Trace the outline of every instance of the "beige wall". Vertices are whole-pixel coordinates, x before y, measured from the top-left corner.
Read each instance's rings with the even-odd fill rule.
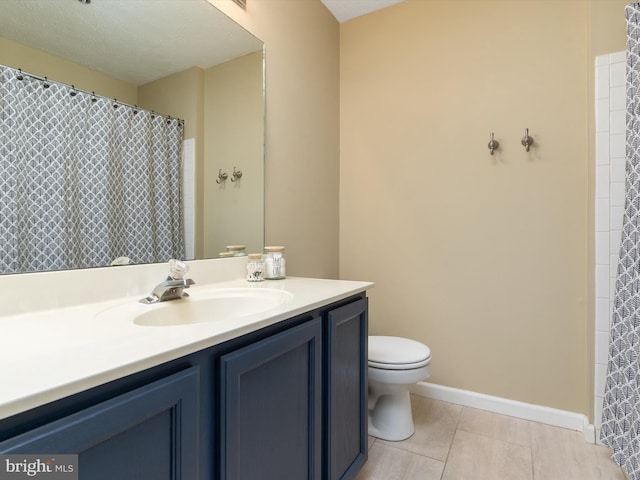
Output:
[[[208,69],[205,74],[204,133],[204,254],[206,258],[214,258],[230,244],[246,244],[248,252],[262,252],[264,225],[263,211],[264,193],[264,104],[262,92],[263,52],[259,51]],[[229,175],[228,180],[220,184],[216,183],[220,169]],[[239,181],[232,182],[232,173],[234,166],[243,173]]]
[[[185,120],[184,139],[202,137],[203,109],[203,99],[204,71],[196,66],[189,69],[143,85],[138,88],[138,105],[143,108]]]
[[[342,89],[335,87],[337,27],[316,0],[250,2],[246,14],[226,0],[209,0],[265,41],[267,52],[267,243],[288,243],[288,260],[297,275],[334,276],[336,225],[336,100],[342,98],[340,197],[340,277],[373,280],[371,332],[405,335],[423,340],[434,349],[434,382],[589,414],[592,410],[593,372],[592,189],[592,75],[594,55],[624,49],[624,24],[619,12],[626,1],[610,0],[489,2],[411,1],[341,25]],[[526,126],[537,141],[536,149],[527,155],[518,143]],[[503,149],[492,158],[486,147],[490,131],[495,131]]]
[[[135,104],[137,97],[137,87],[127,83],[55,56],[0,37],[0,64],[16,68],[20,68],[24,71],[60,82],[68,84],[89,92],[94,91],[98,94],[110,98],[115,98],[126,103]]]
[[[595,58],[596,56],[624,50],[626,45],[626,30],[624,12],[624,7],[632,2],[626,0],[588,0],[589,14],[589,41],[590,57]]]
[[[287,273],[291,275],[338,278],[339,128],[339,24],[318,0],[249,0],[246,13],[229,0],[208,0],[264,41],[266,46],[266,96],[265,233],[266,244],[286,245]]]
[[[371,293],[370,333],[404,335],[427,343],[433,349],[432,378],[433,383],[589,414],[587,306],[591,295],[587,284],[588,142],[587,117],[587,3],[575,1],[411,1],[344,23],[341,29],[341,106],[340,277],[372,280],[377,284]],[[528,154],[519,143],[527,126],[536,145]],[[492,157],[486,145],[493,130],[502,146]]]

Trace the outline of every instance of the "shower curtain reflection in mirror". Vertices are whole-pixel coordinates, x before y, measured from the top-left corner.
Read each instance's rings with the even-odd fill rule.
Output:
[[[172,258],[184,258],[181,198],[181,156],[183,133],[183,122],[74,89],[70,86],[44,80],[0,65],[0,273],[14,273],[111,265],[117,257],[128,257],[132,263],[164,262]]]

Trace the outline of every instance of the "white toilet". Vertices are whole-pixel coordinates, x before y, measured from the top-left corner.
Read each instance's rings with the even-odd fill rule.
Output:
[[[369,435],[385,440],[398,441],[408,438],[414,433],[414,429],[409,392],[412,385],[427,378],[430,373],[431,351],[427,346],[419,342],[405,338],[388,336],[368,336],[368,385],[369,393],[368,408],[369,412],[368,427]]]

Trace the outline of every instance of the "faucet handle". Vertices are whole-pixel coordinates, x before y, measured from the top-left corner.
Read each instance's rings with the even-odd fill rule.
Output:
[[[184,262],[179,260],[174,259],[170,259],[168,263],[169,263],[169,277],[176,280],[183,279],[190,267]]]

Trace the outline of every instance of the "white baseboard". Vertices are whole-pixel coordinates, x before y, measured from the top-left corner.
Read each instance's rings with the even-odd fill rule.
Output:
[[[422,396],[505,415],[577,431],[583,432],[585,439],[588,443],[595,443],[595,426],[589,423],[586,415],[538,405],[521,402],[508,399],[449,387],[424,382],[420,382],[411,388],[411,393]]]

